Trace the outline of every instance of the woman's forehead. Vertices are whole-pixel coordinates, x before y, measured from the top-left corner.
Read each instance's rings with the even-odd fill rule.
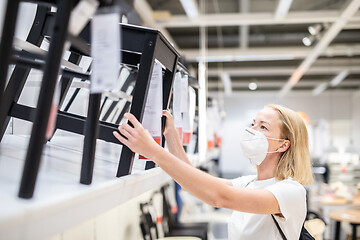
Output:
[[[264,108],[258,112],[254,120],[257,121],[263,121],[267,122],[271,124],[279,121],[279,117],[277,112],[274,109],[270,108],[266,108],[266,107]]]

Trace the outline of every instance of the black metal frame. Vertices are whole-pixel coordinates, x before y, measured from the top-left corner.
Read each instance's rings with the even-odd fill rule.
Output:
[[[65,0],[57,1],[57,14],[50,13],[48,7],[39,6],[33,25],[28,37],[27,41],[39,47],[44,37],[52,35],[48,55],[44,56],[29,53],[24,51],[18,52],[18,56],[11,56],[11,47],[4,51],[6,46],[12,46],[13,32],[15,27],[18,4],[11,5],[9,2],[18,2],[18,0],[9,0],[7,10],[11,8],[11,12],[7,11],[5,21],[11,29],[4,28],[1,43],[2,63],[0,67],[0,87],[5,87],[7,67],[10,62],[16,63],[15,69],[7,86],[3,96],[0,88],[0,141],[3,136],[11,116],[33,122],[33,125],[20,186],[19,197],[24,198],[32,198],[42,154],[49,114],[56,83],[60,70],[60,66],[64,45],[67,37],[72,42],[72,47],[75,52],[71,54],[69,61],[78,64],[81,58],[78,54],[89,55],[88,39],[90,30],[88,25],[83,31],[79,38],[67,35],[67,27],[71,11],[77,0]],[[132,66],[139,66],[130,111],[140,122],[142,119],[153,65],[156,58],[165,68],[163,91],[163,109],[168,108],[172,86],[179,54],[158,30],[121,24],[122,36],[122,45],[123,63]],[[96,142],[96,138],[120,144],[112,134],[117,128],[116,124],[99,121],[101,94],[90,94],[87,118],[58,110],[56,128],[85,135],[80,182],[86,184],[90,184],[92,179]],[[31,68],[40,69],[44,71],[37,107],[33,108],[26,106],[17,103]],[[123,146],[117,173],[117,177],[130,174],[132,169],[134,154],[128,147]],[[90,74],[64,69],[62,73],[61,105],[74,76],[84,80],[90,78]],[[48,6],[54,5],[52,1],[39,1]],[[146,169],[154,167],[154,163],[147,163]],[[54,24],[48,24],[53,20]],[[44,61],[34,61],[39,59]]]
[[[123,24],[122,27],[123,37],[129,40],[123,39],[123,48],[132,52],[141,53],[140,63],[131,106],[130,111],[140,122],[142,121],[147,95],[150,80],[153,66],[155,59],[165,66],[165,73],[163,77],[163,109],[167,109],[169,105],[173,81],[174,76],[176,71],[176,67],[179,55],[174,48],[158,30],[127,25]],[[134,158],[134,154],[127,146],[123,146],[117,173],[117,178],[131,173]],[[146,169],[154,167],[154,163],[148,161],[145,168]]]
[[[29,75],[31,68],[30,66],[23,67],[25,66],[16,65],[4,92],[3,97],[0,101],[0,142],[4,134],[9,123],[11,115],[9,114],[12,106],[14,102],[17,102],[24,87],[26,80]],[[43,29],[43,24],[48,15],[49,7],[39,6],[31,29],[26,41],[31,43],[37,46],[40,46],[44,38],[42,33]],[[0,82],[5,84],[7,76],[8,66],[11,61],[11,55],[5,56],[2,53],[0,60],[2,63],[0,66],[0,72],[2,73],[0,77]],[[8,36],[6,39],[3,37],[0,45],[2,49],[9,42],[11,43],[9,49],[11,49],[13,38],[11,37],[11,32],[4,32],[6,31],[10,31],[3,28],[2,36]],[[32,55],[25,51],[21,51],[18,55],[22,58],[33,60]],[[10,16],[12,13],[16,18],[17,9],[12,9],[13,12],[9,12]],[[5,17],[5,26],[7,22],[7,14]],[[13,1],[7,1],[10,2],[17,2],[17,0]]]
[[[36,180],[44,144],[46,128],[47,128],[49,115],[58,75],[59,75],[60,65],[63,53],[71,11],[74,4],[74,0],[63,0],[58,2],[58,7],[53,30],[53,33],[50,44],[46,62],[38,100],[36,113],[32,129],[23,171],[19,193],[19,197],[24,198],[31,198],[33,195]]]

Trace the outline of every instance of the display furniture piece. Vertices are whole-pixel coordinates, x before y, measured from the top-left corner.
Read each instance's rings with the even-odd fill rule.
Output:
[[[67,32],[69,20],[73,7],[79,2],[75,0],[43,1],[30,1],[38,3],[37,12],[26,42],[39,47],[45,37],[50,38],[50,46],[46,55],[24,50],[19,51],[12,48],[14,31],[17,17],[18,1],[8,0],[1,43],[0,90],[0,139],[2,139],[11,117],[22,119],[33,123],[20,186],[19,197],[24,198],[31,198],[33,195],[44,145],[46,143],[45,134],[56,84],[59,74],[62,78],[62,84],[60,104],[63,104],[65,97],[74,78],[79,78],[83,81],[90,80],[91,76],[90,68],[84,72],[64,66],[62,58],[64,46],[67,41],[71,43],[71,53],[66,65],[75,66],[80,62],[81,56],[90,56],[90,28],[88,24],[78,36],[73,36]],[[160,62],[163,67],[163,109],[167,109],[169,104],[174,74],[176,68],[179,55],[173,47],[158,30],[125,24],[119,24],[122,33],[121,40],[122,64],[129,66],[137,70],[131,76],[135,83],[132,95],[132,100],[127,103],[130,112],[140,121],[142,120],[151,74],[155,59]],[[121,144],[111,133],[116,130],[124,112],[120,114],[116,124],[99,120],[101,100],[101,94],[89,94],[88,113],[86,117],[67,112],[71,104],[71,98],[64,111],[58,110],[56,128],[75,133],[84,135],[84,146],[80,182],[86,184],[91,184],[96,144],[96,139]],[[38,69],[44,71],[37,105],[36,108],[17,103],[28,77],[31,69]],[[121,177],[131,173],[134,157],[134,153],[127,147],[123,145],[116,176]],[[14,70],[7,85],[5,87],[7,69],[10,63],[15,64]],[[50,6],[57,6],[57,13],[50,12]],[[153,163],[149,162],[146,167],[148,169],[154,167]],[[105,3],[100,2],[100,6]]]

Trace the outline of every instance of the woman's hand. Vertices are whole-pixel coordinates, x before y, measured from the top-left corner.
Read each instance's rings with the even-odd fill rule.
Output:
[[[169,111],[167,110],[163,110],[162,114],[166,117],[166,121],[165,128],[163,134],[165,136],[169,135],[167,134],[175,133],[176,131],[176,130],[173,117]]]
[[[132,123],[134,127],[130,126],[128,123],[124,123],[118,127],[119,132],[124,136],[121,136],[118,132],[114,131],[113,134],[120,142],[129,147],[132,151],[144,156],[148,158],[153,160],[153,157],[159,149],[162,149],[154,140],[148,131],[144,129],[140,122],[135,118],[135,116],[129,113],[124,114],[124,118],[128,119]]]

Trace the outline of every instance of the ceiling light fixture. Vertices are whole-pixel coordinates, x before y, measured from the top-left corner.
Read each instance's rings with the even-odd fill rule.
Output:
[[[314,36],[315,35],[319,33],[322,29],[323,28],[321,24],[317,24],[313,25],[310,25],[308,28],[309,33]]]
[[[181,3],[185,12],[190,19],[195,18],[197,18],[199,15],[199,9],[197,4],[195,0],[180,0]]]
[[[254,82],[250,82],[248,86],[249,89],[253,91],[257,89],[257,84]]]
[[[307,36],[302,39],[303,44],[306,46],[311,46],[314,40],[315,39],[313,35],[309,35],[311,36]]]
[[[279,0],[274,16],[275,19],[281,19],[285,18],[288,13],[292,3],[292,0]]]
[[[338,85],[339,84],[348,76],[349,72],[347,70],[343,70],[345,71],[342,71],[336,76],[331,80],[330,85],[331,86],[333,87]]]
[[[327,83],[323,83],[319,84],[316,88],[314,88],[312,92],[314,96],[315,95],[318,95],[324,91],[327,87]]]

